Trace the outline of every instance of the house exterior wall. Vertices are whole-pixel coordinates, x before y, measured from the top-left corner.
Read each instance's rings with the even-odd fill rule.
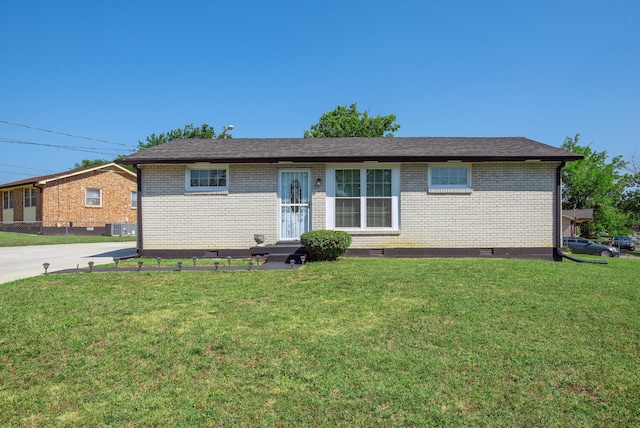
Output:
[[[402,164],[401,171],[400,233],[397,237],[369,235],[353,236],[351,248],[383,248],[388,247],[413,248],[514,248],[518,247],[553,248],[556,236],[555,172],[558,163],[477,163],[472,165],[472,193],[429,193],[427,178],[428,164]]]
[[[318,176],[324,180],[324,165],[299,164],[293,165],[256,164],[252,165],[230,165],[228,173],[228,192],[186,192],[185,187],[185,165],[141,165],[141,184],[140,207],[142,216],[144,249],[218,249],[222,248],[245,249],[255,245],[254,234],[264,234],[266,243],[275,243],[278,239],[278,203],[277,190],[279,169],[310,169],[313,184]],[[311,208],[312,228],[317,228],[324,217],[324,198],[313,185]]]
[[[53,227],[65,225],[69,222],[73,222],[74,227],[102,227],[105,223],[126,222],[136,223],[136,209],[131,208],[131,192],[137,190],[137,185],[135,177],[113,170],[96,170],[87,173],[50,182],[42,187],[42,219],[44,227]],[[102,190],[102,205],[98,207],[85,205],[85,188],[98,188]]]
[[[399,231],[361,231],[353,233],[351,249],[383,248],[553,248],[556,241],[556,170],[559,164],[542,162],[530,163],[477,163],[472,165],[472,192],[429,193],[428,184],[428,163],[406,163],[401,165]],[[313,189],[311,219],[312,229],[326,229],[325,166],[320,164],[258,164],[254,165],[230,165],[228,172],[228,192],[185,192],[185,165],[141,165],[141,210],[143,229],[143,246],[145,250],[188,249],[247,249],[255,244],[253,234],[265,234],[266,243],[276,243],[278,236],[278,201],[276,193],[279,169],[310,169]],[[316,188],[315,180],[322,177],[322,185]]]

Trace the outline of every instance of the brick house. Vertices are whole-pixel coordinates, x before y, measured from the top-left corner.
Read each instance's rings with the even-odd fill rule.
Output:
[[[315,229],[340,229],[352,234],[349,255],[405,257],[438,256],[485,256],[557,259],[557,249],[561,247],[561,169],[565,163],[583,157],[525,138],[383,138],[176,140],[137,152],[119,161],[136,167],[140,192],[138,248],[142,256],[166,256],[247,255],[256,244],[253,235],[263,235],[267,244],[297,242],[304,231]]]
[[[137,189],[136,174],[115,163],[108,164],[31,178],[0,185],[0,191],[2,199],[2,209],[0,213],[0,230],[50,234],[63,233],[67,231],[78,234],[104,234],[106,223],[135,223],[137,216]]]

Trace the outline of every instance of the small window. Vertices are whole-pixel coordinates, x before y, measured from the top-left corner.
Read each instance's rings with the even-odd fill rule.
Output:
[[[136,191],[132,191],[131,194],[131,208],[132,208],[136,209],[138,206],[138,192]]]
[[[85,206],[91,206],[98,207],[102,206],[101,195],[101,189],[97,188],[85,188]]]
[[[12,209],[13,207],[13,195],[12,191],[3,191],[3,209]]]
[[[428,185],[430,189],[471,189],[471,166],[469,165],[459,164],[461,165],[439,165],[429,166],[429,170]]]
[[[24,191],[24,207],[26,208],[31,207],[35,207],[36,205],[36,193],[35,188],[25,188]]]
[[[228,188],[227,167],[218,165],[206,164],[208,165],[203,165],[187,166],[185,174],[185,189],[195,191],[227,190]]]

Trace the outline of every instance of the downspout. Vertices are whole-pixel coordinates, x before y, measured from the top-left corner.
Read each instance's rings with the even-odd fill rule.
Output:
[[[556,170],[556,208],[557,212],[556,217],[556,250],[554,256],[554,260],[558,261],[562,261],[563,256],[562,251],[562,177],[561,172],[566,163],[565,161],[561,161],[559,165]]]
[[[137,164],[132,166],[134,166],[136,173],[137,190],[138,194],[137,199],[137,230],[138,228],[137,242],[136,257],[141,257],[142,253],[143,245],[143,238],[142,215],[142,199],[141,194],[142,184],[141,180],[142,180],[141,174]]]

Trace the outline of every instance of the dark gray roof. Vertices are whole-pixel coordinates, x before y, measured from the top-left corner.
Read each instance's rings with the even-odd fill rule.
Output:
[[[369,161],[402,162],[431,162],[457,160],[470,162],[491,161],[523,161],[527,160],[568,161],[581,159],[582,156],[522,137],[411,137],[395,138],[277,138],[218,139],[208,140],[197,139],[175,140],[137,152],[117,161],[127,164],[214,162],[225,163],[268,163],[281,161],[302,162],[354,162]]]

